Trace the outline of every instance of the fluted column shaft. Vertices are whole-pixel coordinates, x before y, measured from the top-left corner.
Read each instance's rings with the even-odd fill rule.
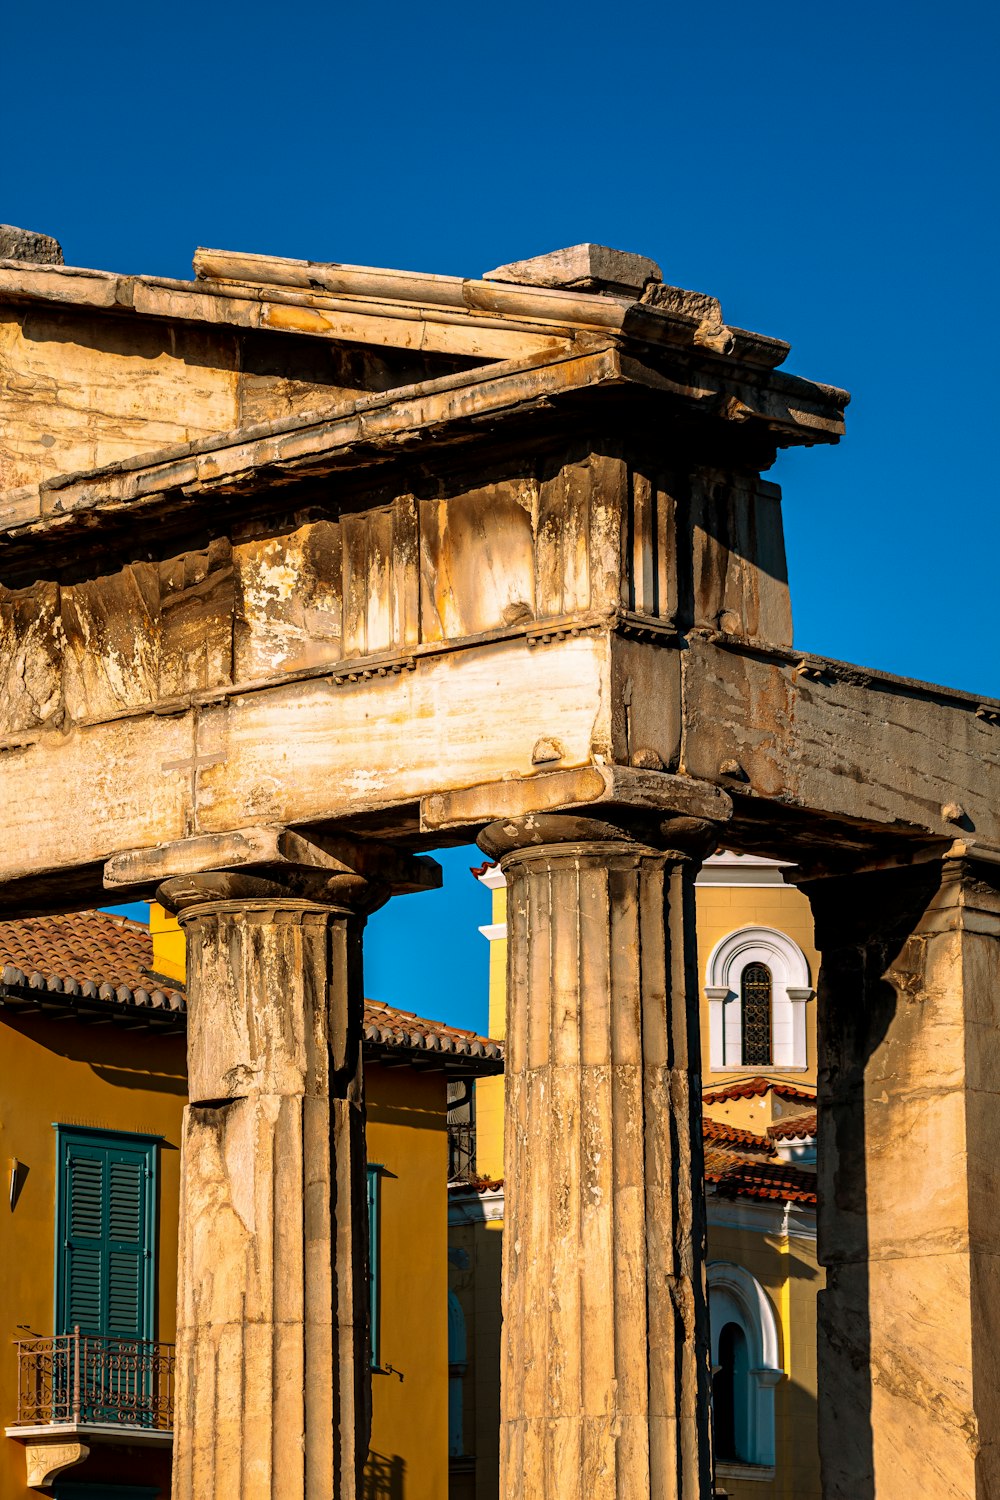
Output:
[[[535,1500],[702,1500],[711,1494],[708,1339],[698,1003],[695,991],[694,861],[682,853],[605,837],[514,848],[501,859],[508,886],[508,999],[505,1128],[504,1330],[502,1352],[501,1495]],[[549,839],[558,819],[548,817],[540,837]]]
[[[196,900],[187,881],[180,919],[188,937],[189,1105],[184,1115],[177,1346],[178,1359],[173,1500],[355,1500],[367,1451],[369,1373],[367,1348],[365,1162],[361,1044],[363,1012],[361,948],[364,917],[351,907],[281,896],[272,899]]]

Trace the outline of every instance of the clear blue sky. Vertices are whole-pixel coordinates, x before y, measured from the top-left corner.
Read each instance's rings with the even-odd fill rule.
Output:
[[[843,445],[782,456],[772,476],[782,482],[798,644],[806,649],[999,696],[993,366],[997,341],[997,8],[982,4],[694,5],[487,7],[313,4],[270,6],[13,5],[4,16],[4,148],[0,177],[0,219],[57,234],[71,263],[185,276],[195,244],[463,274],[588,238],[656,257],[669,281],[719,295],[728,321],[789,339],[789,368],[854,392]],[[465,877],[444,897],[401,900],[371,924],[369,991],[402,1004],[484,1023],[486,944],[475,931],[486,897]]]

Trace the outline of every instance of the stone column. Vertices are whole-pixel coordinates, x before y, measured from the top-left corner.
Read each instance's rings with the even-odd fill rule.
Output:
[[[656,846],[605,823],[563,815],[530,816],[491,825],[479,839],[486,852],[499,855],[508,884],[508,959],[501,1445],[500,1494],[525,1500],[703,1500],[711,1494],[709,1415],[710,1374],[705,1272],[705,1229],[693,876],[706,846],[705,831],[682,819],[664,825]]]
[[[166,881],[160,897],[177,911],[188,939],[189,1105],[185,1113],[181,1200],[173,1500],[355,1500],[367,1452],[370,1390],[366,1282],[367,1235],[362,1052],[363,1001],[361,947],[365,914],[389,894],[358,876],[284,871],[278,877],[205,874]]]
[[[905,869],[803,881],[813,908],[822,963],[819,979],[819,1251],[828,1276],[819,1311],[819,1427],[824,1500],[986,1500],[1000,1491],[1000,867],[951,858]]]

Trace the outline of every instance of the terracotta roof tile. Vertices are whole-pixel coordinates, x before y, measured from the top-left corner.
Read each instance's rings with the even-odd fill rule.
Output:
[[[816,1110],[811,1112],[795,1116],[772,1123],[767,1130],[768,1136],[773,1140],[810,1139],[816,1137],[818,1125]]]
[[[714,1120],[703,1115],[703,1134],[705,1141],[741,1147],[769,1156],[774,1155],[774,1147],[767,1137]]]
[[[793,1166],[769,1161],[755,1162],[730,1158],[728,1165],[719,1159],[713,1160],[713,1169],[710,1173],[706,1162],[706,1179],[715,1183],[718,1197],[744,1197],[800,1203],[814,1207],[818,1201],[815,1174]],[[726,1157],[729,1153],[717,1152],[717,1158]]]
[[[772,1091],[780,1098],[795,1102],[815,1103],[816,1091],[811,1087],[803,1087],[761,1076],[756,1076],[744,1080],[739,1079],[703,1093],[703,1102],[711,1104],[762,1096]]]
[[[186,1014],[185,987],[153,973],[153,943],[147,926],[112,914],[92,910],[63,915],[0,922],[0,995],[28,999],[44,997],[47,1004],[93,1011],[109,1005],[166,1013],[175,1025],[183,1025]],[[424,1018],[383,1003],[365,999],[364,1034],[368,1052],[439,1055],[443,1063],[469,1064],[478,1072],[502,1071],[503,1044],[475,1033]]]
[[[500,1070],[502,1066],[504,1051],[502,1042],[481,1036],[475,1032],[432,1021],[377,1001],[366,999],[364,1012],[365,1040],[369,1043],[407,1051],[416,1050],[494,1062]]]
[[[183,1013],[187,1008],[182,987],[152,972],[152,939],[146,925],[104,912],[88,911],[0,922],[0,984],[6,990],[39,991],[72,1000],[114,1002],[139,1008]]]

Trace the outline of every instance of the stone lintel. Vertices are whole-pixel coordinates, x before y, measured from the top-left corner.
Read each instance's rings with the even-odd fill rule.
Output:
[[[412,855],[376,840],[360,840],[341,835],[301,834],[285,827],[246,827],[232,832],[196,836],[154,848],[126,851],[111,858],[105,866],[104,884],[108,889],[154,887],[165,881],[220,872],[265,872],[279,880],[282,872],[310,871],[321,875],[361,877],[390,888],[394,895],[440,888],[441,867],[429,857]]]
[[[643,290],[647,282],[662,282],[662,273],[658,264],[646,256],[592,243],[581,243],[537,256],[503,265],[483,274],[482,280],[523,285],[627,294]]]
[[[457,828],[474,828],[505,821],[524,820],[535,814],[586,808],[597,817],[624,814],[624,820],[647,824],[653,819],[691,819],[722,826],[731,819],[733,806],[731,797],[719,787],[684,776],[613,765],[594,765],[493,782],[422,798],[420,811],[421,831],[431,833]]]
[[[847,878],[884,872],[899,871],[936,862],[957,861],[981,865],[995,873],[1000,869],[1000,849],[963,839],[957,839],[947,843],[941,840],[923,843],[905,843],[880,853],[856,854],[853,858],[807,859],[782,871],[782,878],[786,884],[804,887],[818,881]],[[834,845],[829,853],[835,857],[837,852]]]

